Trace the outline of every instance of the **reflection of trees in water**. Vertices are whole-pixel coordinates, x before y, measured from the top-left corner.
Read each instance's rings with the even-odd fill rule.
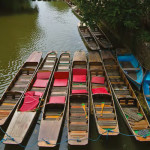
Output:
[[[31,3],[30,0],[0,0],[0,12],[16,12],[27,11],[31,11],[34,9],[31,7]]]
[[[49,5],[53,7],[58,11],[63,11],[61,12],[66,11],[69,9],[69,8],[66,3],[65,3],[61,1],[52,1],[48,3],[50,4]]]

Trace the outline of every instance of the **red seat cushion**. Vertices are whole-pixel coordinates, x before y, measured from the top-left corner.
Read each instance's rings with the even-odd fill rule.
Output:
[[[68,79],[55,79],[54,82],[53,86],[67,86],[68,82]]]
[[[33,96],[37,96],[42,97],[43,96],[43,92],[31,91],[29,91],[25,93],[25,96],[30,96],[28,97]]]
[[[54,78],[57,79],[68,79],[69,77],[69,72],[55,72],[54,74]]]
[[[86,75],[87,73],[87,69],[82,69],[74,68],[73,71],[73,75]]]
[[[65,102],[65,98],[66,100],[65,96],[51,96],[49,100],[48,104],[64,104]]]
[[[24,112],[25,111],[30,111],[34,109],[38,106],[39,102],[39,97],[37,96],[26,96],[24,99],[24,103],[23,104],[19,110],[20,111]]]
[[[79,89],[81,90],[72,90],[72,94],[87,94],[88,93],[87,90],[83,89]]]
[[[100,87],[102,88],[96,88],[92,89],[92,93],[95,94],[110,94],[106,91],[108,90],[104,87]]]
[[[73,82],[86,82],[86,75],[73,75]]]
[[[37,75],[37,79],[49,79],[49,78],[51,74],[51,72],[38,72]]]
[[[35,83],[34,81],[33,87],[46,87],[49,80],[36,79]]]
[[[105,80],[105,78],[104,77],[100,77],[94,76],[93,78],[92,76],[92,81],[90,82],[95,83],[104,84]]]
[[[43,92],[38,92],[36,90],[34,95],[37,96],[42,97],[43,96]]]
[[[34,96],[35,92],[36,91],[29,91],[25,93],[25,96]]]

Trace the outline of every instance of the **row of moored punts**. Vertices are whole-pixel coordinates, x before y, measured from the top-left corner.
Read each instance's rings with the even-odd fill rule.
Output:
[[[102,51],[100,56],[99,52],[89,52],[88,57],[84,51],[76,51],[71,62],[70,52],[62,52],[59,58],[57,58],[57,53],[54,51],[48,53],[45,58],[41,61],[42,53],[35,51],[30,56],[21,68],[2,96],[0,106],[0,123],[1,127],[10,121],[8,128],[4,137],[4,144],[18,144],[23,142],[31,127],[31,125],[35,123],[37,115],[42,111],[42,116],[40,126],[38,141],[38,146],[43,147],[53,147],[57,145],[58,140],[65,115],[66,114],[68,130],[68,143],[71,145],[84,145],[88,144],[89,133],[90,113],[92,108],[96,123],[98,133],[102,135],[115,136],[119,134],[119,127],[116,110],[115,103],[116,102],[128,128],[138,141],[150,141],[150,126],[146,116],[135,94],[118,62],[114,57],[110,51]],[[147,101],[149,101],[147,86],[149,85],[149,71],[144,78],[143,88],[146,95]]]

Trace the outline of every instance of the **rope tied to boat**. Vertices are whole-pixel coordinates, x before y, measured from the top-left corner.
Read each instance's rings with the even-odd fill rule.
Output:
[[[43,138],[42,139],[44,142],[45,140],[45,143],[50,145],[50,142],[46,140]]]

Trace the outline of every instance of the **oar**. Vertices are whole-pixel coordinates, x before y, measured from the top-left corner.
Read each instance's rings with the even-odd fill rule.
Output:
[[[101,112],[101,116],[103,116],[103,110],[105,105],[103,101],[101,104],[102,109]]]
[[[83,103],[82,102],[82,106],[86,116],[86,120],[88,118],[87,115],[85,107],[85,104]]]

